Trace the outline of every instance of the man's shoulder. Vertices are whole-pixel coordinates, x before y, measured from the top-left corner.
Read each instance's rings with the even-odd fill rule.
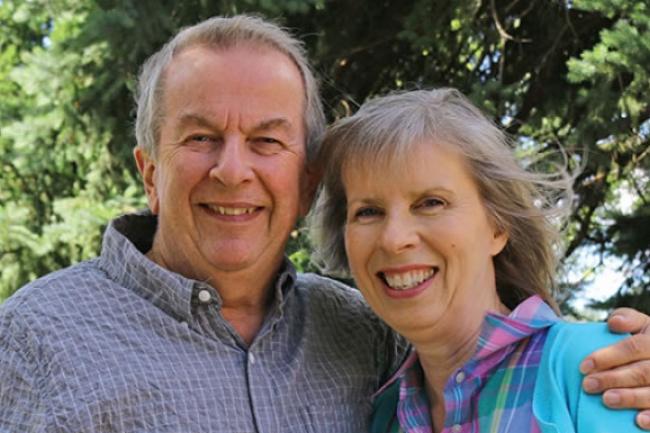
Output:
[[[405,358],[408,345],[406,341],[386,325],[370,308],[358,290],[340,281],[314,274],[299,274],[297,286],[299,298],[305,305],[304,311],[308,319],[306,323],[312,324],[318,336],[315,340],[326,341],[331,352],[338,347],[347,363],[356,363],[360,365],[368,362],[366,356],[370,356],[375,369],[377,385],[385,381],[397,368]]]
[[[106,285],[106,278],[96,265],[95,259],[70,266],[44,276],[25,285],[0,305],[0,345],[4,350],[8,348],[35,362],[42,357],[42,348],[70,335],[70,330],[75,329],[81,318],[92,317],[99,309],[93,308],[93,302],[97,305],[97,299],[101,297],[101,287]]]
[[[89,289],[101,286],[103,281],[107,280],[106,275],[98,268],[97,259],[91,259],[53,272],[37,279],[20,288],[0,306],[0,315],[6,315],[15,312],[25,314],[30,310],[40,310],[44,308],[53,308],[61,302],[73,301],[77,302],[82,301],[84,296],[88,296]]]
[[[356,289],[340,281],[327,277],[312,273],[299,273],[297,278],[296,288],[310,298],[314,298],[321,302],[329,302],[337,304],[344,303],[348,305],[352,308],[359,308],[368,309],[367,305],[360,292]]]
[[[363,328],[367,329],[369,333],[388,332],[386,327],[370,308],[361,294],[357,289],[337,280],[311,273],[299,274],[296,286],[299,298],[311,320],[322,320],[329,328],[344,327],[352,327],[359,331]]]

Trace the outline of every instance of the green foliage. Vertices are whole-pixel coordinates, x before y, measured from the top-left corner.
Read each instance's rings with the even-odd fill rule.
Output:
[[[565,264],[580,274],[590,276],[590,269],[580,269],[575,255],[586,248],[621,259],[627,279],[616,298],[628,300],[648,297],[650,268],[648,198],[650,111],[646,94],[650,84],[650,8],[646,1],[606,0],[477,2],[472,0],[345,1],[303,0],[190,0],[183,2],[162,2],[150,0],[0,0],[0,161],[0,299],[33,278],[97,254],[103,226],[112,216],[146,206],[130,152],[134,144],[132,92],[139,65],[179,28],[216,14],[257,13],[277,21],[301,34],[322,80],[324,99],[331,119],[347,114],[367,98],[393,89],[450,85],[461,89],[518,140],[520,155],[556,154],[560,145],[565,149],[571,168],[582,169],[574,184],[578,200],[567,228]],[[309,242],[302,228],[290,241],[288,253],[299,269],[311,271]],[[590,279],[561,282],[574,291]]]
[[[113,114],[114,100],[109,96],[97,97],[97,87],[109,81],[116,83],[115,72],[107,68],[110,54],[104,41],[78,46],[91,7],[90,2],[65,2],[31,1],[27,2],[1,2],[0,18],[12,17],[13,32],[4,32],[0,37],[2,82],[0,108],[0,153],[2,161],[2,179],[0,183],[0,220],[4,229],[0,238],[0,296],[5,296],[28,281],[50,271],[96,255],[99,247],[102,228],[108,219],[120,213],[144,205],[138,183],[131,170],[125,169],[123,158],[106,151],[119,132],[113,131],[119,123],[127,131],[129,122]],[[94,112],[86,106],[91,99],[96,110],[103,102],[105,111]],[[124,147],[128,150],[131,140],[127,140]]]

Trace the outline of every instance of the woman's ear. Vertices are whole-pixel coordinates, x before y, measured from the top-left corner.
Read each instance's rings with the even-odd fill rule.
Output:
[[[493,237],[490,251],[493,257],[497,255],[504,249],[507,244],[509,237],[507,232],[503,229],[496,227],[494,227]]]

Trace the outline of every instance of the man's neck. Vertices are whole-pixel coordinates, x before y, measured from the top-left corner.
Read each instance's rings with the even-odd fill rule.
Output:
[[[225,320],[228,321],[235,331],[247,346],[251,345],[254,339],[261,329],[268,310],[268,308],[257,308],[253,307],[249,308],[230,308],[223,305],[221,312]]]
[[[157,253],[155,246],[145,255],[150,259],[162,267],[177,272],[187,277],[208,282],[216,289],[222,299],[221,313],[245,343],[250,345],[261,328],[274,296],[273,283],[277,277],[278,265],[274,271],[265,275],[250,269],[245,272],[221,272],[210,277],[201,277],[180,271],[166,262],[163,255]]]
[[[275,295],[274,284],[277,278],[278,273],[277,269],[269,275],[262,275],[258,272],[250,271],[246,272],[222,273],[215,280],[210,282],[218,292],[222,300],[221,313],[225,320],[229,322],[233,328],[246,344],[250,345],[255,337],[261,329],[265,318],[272,304]]]

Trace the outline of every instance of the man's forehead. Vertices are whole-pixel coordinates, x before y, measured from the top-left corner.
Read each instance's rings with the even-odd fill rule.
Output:
[[[307,98],[305,83],[302,71],[293,59],[283,52],[275,48],[263,44],[257,45],[250,43],[242,43],[226,47],[219,47],[200,44],[190,46],[178,52],[164,70],[161,79],[159,89],[164,93],[168,92],[171,82],[181,83],[187,86],[198,85],[201,81],[210,82],[214,84],[223,91],[228,91],[237,88],[244,94],[255,95],[253,91],[248,92],[248,87],[268,83],[271,91],[281,85],[296,86],[295,92],[305,103]],[[228,85],[219,85],[226,80]],[[195,76],[200,73],[200,77]]]
[[[258,57],[264,55],[273,55],[277,56],[277,62],[282,63],[286,62],[292,65],[301,77],[301,82],[303,72],[298,64],[288,53],[269,43],[261,41],[237,41],[239,42],[219,43],[197,42],[181,48],[174,52],[171,60],[166,69],[169,70],[173,65],[186,60],[191,57],[201,58],[222,56],[236,52],[250,54],[254,57]]]
[[[183,111],[178,114],[177,121],[180,126],[198,126],[210,128],[220,127],[214,124],[218,117],[207,115],[209,114],[193,111]],[[263,118],[264,117],[257,119],[248,126],[250,129],[258,131],[273,130],[277,129],[289,132],[293,130],[295,126],[291,120],[286,117],[273,117]]]

